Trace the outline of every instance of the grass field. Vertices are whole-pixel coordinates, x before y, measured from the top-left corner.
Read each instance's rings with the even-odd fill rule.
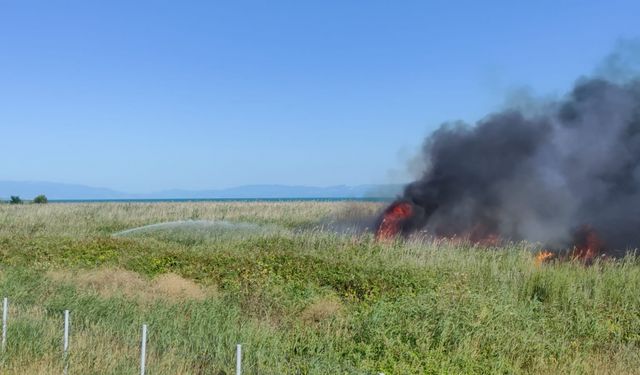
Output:
[[[62,310],[72,310],[70,374],[132,374],[138,372],[140,325],[149,324],[148,374],[233,374],[236,342],[244,344],[244,374],[420,374],[557,373],[640,374],[640,262],[635,258],[600,262],[590,267],[571,262],[536,265],[526,244],[516,244],[503,249],[485,249],[463,244],[417,242],[376,243],[370,234],[340,235],[324,229],[331,221],[349,221],[354,212],[374,213],[381,208],[377,203],[252,202],[246,203],[175,203],[0,205],[0,294],[11,299],[7,349],[2,355],[2,372],[13,374],[61,374]],[[206,230],[133,232],[134,235],[112,236],[116,232],[156,223],[180,220],[219,220],[255,223],[269,230],[208,237]]]

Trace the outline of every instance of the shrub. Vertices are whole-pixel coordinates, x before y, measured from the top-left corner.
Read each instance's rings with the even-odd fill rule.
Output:
[[[41,194],[41,195],[36,196],[33,200],[33,203],[38,204],[44,204],[48,202],[48,200],[46,196]]]
[[[21,204],[23,203],[22,199],[18,196],[11,196],[10,199],[10,203],[13,204]]]

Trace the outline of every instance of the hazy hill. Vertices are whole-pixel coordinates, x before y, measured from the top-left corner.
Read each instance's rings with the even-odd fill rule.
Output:
[[[17,195],[24,199],[31,199],[40,194],[45,194],[49,199],[58,200],[89,200],[112,199],[178,199],[237,198],[241,199],[264,198],[357,198],[380,197],[393,197],[401,190],[401,185],[360,185],[354,186],[340,185],[324,187],[279,185],[248,185],[222,189],[198,190],[187,190],[175,189],[145,194],[135,194],[117,191],[111,189],[74,184],[69,184],[35,181],[0,181],[0,199],[7,199],[12,195]]]
[[[0,181],[0,199],[7,199],[14,194],[24,199],[31,199],[40,194],[44,194],[50,199],[123,199],[127,198],[127,194],[106,188],[91,187],[77,184],[70,184],[36,181]]]

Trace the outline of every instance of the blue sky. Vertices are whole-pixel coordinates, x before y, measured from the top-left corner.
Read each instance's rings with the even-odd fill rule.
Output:
[[[525,86],[537,94],[560,95],[581,75],[588,74],[621,38],[640,37],[640,2],[634,1],[230,1],[0,1],[0,180],[45,180],[107,187],[132,192],[147,192],[171,188],[202,189],[261,183],[318,185],[382,183],[402,181],[406,162],[429,132],[447,119],[473,121],[502,106],[509,91]]]

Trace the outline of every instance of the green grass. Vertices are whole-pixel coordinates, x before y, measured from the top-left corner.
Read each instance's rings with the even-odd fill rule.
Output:
[[[246,374],[316,374],[549,373],[586,373],[611,374],[640,373],[640,262],[635,257],[597,263],[590,267],[568,262],[536,266],[526,244],[515,244],[503,249],[485,249],[462,244],[412,242],[376,243],[370,235],[342,236],[318,229],[329,220],[352,217],[354,212],[375,213],[381,206],[373,203],[204,203],[0,205],[0,293],[11,298],[9,341],[1,363],[3,373],[60,373],[62,310],[72,310],[71,374],[135,374],[138,365],[140,325],[149,323],[149,374],[233,374],[235,343],[244,343],[244,369]],[[141,235],[113,238],[112,233],[144,225],[184,219],[219,220],[256,223],[284,229],[256,235],[216,237]],[[183,296],[161,291],[154,284],[168,273],[179,275],[188,287]]]

